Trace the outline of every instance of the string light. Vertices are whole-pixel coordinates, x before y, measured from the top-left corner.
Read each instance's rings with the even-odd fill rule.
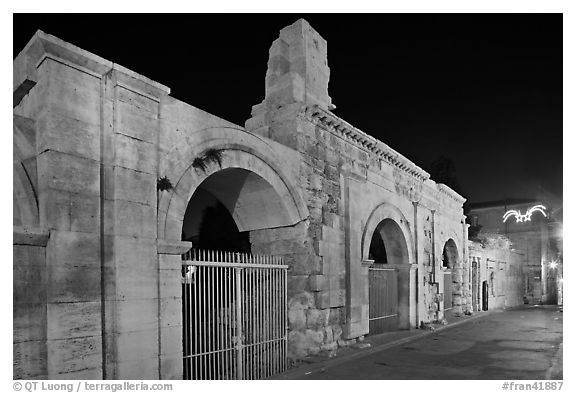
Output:
[[[510,210],[505,213],[503,217],[503,222],[506,222],[508,218],[513,216],[516,218],[516,222],[519,223],[529,221],[531,221],[531,217],[534,212],[538,212],[542,213],[544,217],[547,217],[545,210],[546,210],[546,207],[542,205],[536,205],[527,210],[526,214],[521,214],[519,210]]]

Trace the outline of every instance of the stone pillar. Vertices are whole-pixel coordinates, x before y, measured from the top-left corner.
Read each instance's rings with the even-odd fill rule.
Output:
[[[344,176],[345,246],[346,288],[346,322],[343,334],[344,338],[351,339],[367,334],[369,330],[369,303],[368,270],[370,263],[365,263],[362,261],[360,240],[361,236],[360,230],[361,226],[358,221],[358,217],[354,217],[353,201],[357,201],[361,200],[360,193],[360,183],[349,174]]]
[[[393,266],[395,267],[397,275],[398,295],[398,329],[410,329],[410,321],[411,317],[410,312],[412,300],[411,287],[411,275],[414,275],[411,264],[401,264]]]
[[[415,277],[411,277],[411,282],[414,286],[410,293],[414,293],[414,307],[411,313],[412,318],[411,322],[415,328],[419,326],[421,318],[421,312],[420,308],[424,300],[423,294],[420,288],[423,282],[423,263],[420,256],[424,253],[420,251],[419,232],[421,226],[419,222],[419,217],[418,212],[419,202],[413,201],[413,206],[414,238],[414,266],[410,274]]]
[[[103,284],[109,273],[102,264],[103,246],[101,214],[100,131],[100,74],[95,75],[93,71],[104,71],[95,67],[90,70],[78,68],[57,58],[67,56],[62,47],[45,45],[51,38],[37,35],[33,39],[38,50],[33,56],[45,57],[38,67],[38,83],[30,92],[39,103],[35,118],[37,130],[36,141],[39,154],[37,158],[39,212],[41,226],[50,230],[50,237],[46,249],[46,279],[47,379],[100,379],[105,376],[103,355],[105,344],[102,337],[103,305]]]
[[[182,336],[183,332],[182,309],[182,259],[181,255],[187,252],[193,245],[189,242],[172,242],[164,240],[158,240],[159,278],[158,296],[159,324],[159,379],[165,379],[182,380],[183,362]]]
[[[13,238],[13,379],[47,379],[47,333],[46,329],[47,307],[47,300],[46,247],[49,237],[49,231],[34,228],[14,227]]]
[[[410,302],[409,317],[410,328],[414,328],[420,325],[418,313],[419,302],[418,295],[419,297],[418,284],[418,275],[419,273],[418,264],[411,264],[410,267],[409,278],[410,284],[409,288],[410,298]]]
[[[327,65],[327,42],[305,20],[301,19],[281,30],[279,38],[274,41],[270,49],[265,88],[265,98],[263,102],[252,107],[252,118],[246,122],[246,129],[250,131],[277,141],[293,148],[297,148],[297,132],[299,127],[296,117],[303,106],[316,105],[323,109],[329,110],[334,108],[328,93],[329,69]]]
[[[31,113],[36,123],[39,222],[41,226],[50,230],[50,237],[46,249],[46,273],[47,379],[159,379],[159,271],[156,238],[156,207],[157,151],[159,126],[158,117],[160,97],[169,93],[169,89],[133,72],[39,31],[20,56],[28,56],[26,63],[37,65],[35,85],[21,102],[35,101],[36,107]]]

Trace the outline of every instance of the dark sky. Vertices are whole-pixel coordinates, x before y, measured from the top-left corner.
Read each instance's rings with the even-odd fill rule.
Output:
[[[170,87],[174,97],[240,125],[250,117],[251,106],[263,100],[269,46],[283,28],[303,16],[328,42],[328,62],[331,72],[329,94],[337,108],[333,112],[356,127],[388,144],[423,168],[443,154],[453,160],[463,196],[474,202],[506,198],[537,198],[541,190],[562,197],[562,14],[267,14],[105,15],[18,15],[14,17],[14,57],[22,49],[37,28]]]

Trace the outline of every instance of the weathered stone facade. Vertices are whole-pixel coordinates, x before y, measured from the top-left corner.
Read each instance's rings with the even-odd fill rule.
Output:
[[[445,185],[435,183],[426,172],[382,142],[358,130],[330,112],[333,107],[328,91],[327,43],[302,19],[282,30],[270,50],[264,102],[254,106],[244,129],[170,97],[169,88],[40,31],[14,61],[14,378],[138,378],[165,379],[182,377],[181,256],[193,244],[181,241],[184,217],[189,202],[198,188],[208,190],[228,208],[241,232],[249,231],[252,252],[282,256],[290,267],[288,286],[289,356],[295,358],[348,345],[369,332],[368,282],[371,240],[376,231],[389,248],[389,264],[397,270],[399,329],[408,329],[443,318],[442,254],[446,244],[451,244],[455,312],[469,311],[472,306],[466,223],[462,208],[464,199]],[[222,152],[221,160],[199,171],[193,161],[213,149]],[[157,178],[169,178],[174,189],[157,191]]]
[[[518,306],[524,303],[525,287],[525,269],[527,269],[527,257],[522,252],[510,250],[510,243],[508,239],[502,236],[490,236],[484,243],[476,241],[469,241],[469,249],[471,262],[472,306],[473,311],[483,311],[483,301],[487,302],[487,310],[499,309]],[[484,282],[488,286],[485,294],[482,289]]]
[[[494,235],[505,236],[511,243],[510,247],[525,256],[521,272],[523,279],[523,296],[526,303],[535,304],[557,303],[558,280],[561,276],[561,266],[555,266],[550,263],[561,261],[552,250],[552,244],[558,236],[555,226],[562,223],[553,214],[558,208],[553,201],[549,200],[531,199],[533,200],[514,200],[489,202],[472,205],[469,214],[470,220],[481,227],[479,236],[484,237]],[[544,206],[545,217],[541,212],[534,212],[529,220],[518,221],[515,217],[510,217],[504,222],[503,217],[506,212],[514,210],[524,214],[534,206]]]

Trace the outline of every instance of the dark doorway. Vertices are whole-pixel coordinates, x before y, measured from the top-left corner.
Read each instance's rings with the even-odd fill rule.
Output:
[[[407,326],[409,308],[408,304],[409,298],[408,287],[401,284],[398,269],[399,265],[408,263],[408,251],[407,244],[401,229],[393,219],[384,219],[377,227],[372,237],[369,250],[369,258],[375,262],[369,269],[368,281],[369,291],[369,334],[376,334],[399,329],[402,320]]]

